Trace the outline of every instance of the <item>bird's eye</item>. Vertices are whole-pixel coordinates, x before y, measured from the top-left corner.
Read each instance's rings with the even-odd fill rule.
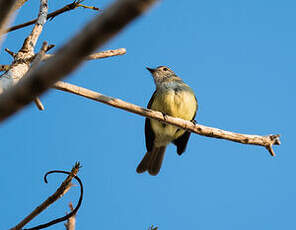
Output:
[[[163,68],[163,71],[168,71],[168,69],[167,68]]]

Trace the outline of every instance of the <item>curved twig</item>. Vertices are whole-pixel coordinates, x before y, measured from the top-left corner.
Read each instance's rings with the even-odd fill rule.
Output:
[[[23,229],[26,230],[37,230],[45,228],[58,223],[66,220],[75,215],[79,209],[81,205],[83,197],[83,185],[79,177],[78,176],[74,176],[74,177],[78,182],[80,186],[80,195],[79,200],[76,207],[68,214],[60,218],[55,219],[47,223],[36,226],[32,228]],[[50,171],[45,174],[44,179],[45,183],[48,183],[47,178],[48,175],[54,173],[62,173],[66,174],[71,175],[72,172],[70,172],[59,170],[52,170],[54,171]]]
[[[38,206],[29,214],[15,226],[9,230],[19,230],[23,229],[23,227],[38,215],[52,204],[63,196],[70,189],[72,184],[71,183],[72,179],[76,176],[80,168],[81,167],[79,162],[76,162],[71,171],[71,172],[58,188],[55,193],[50,196],[43,202]]]

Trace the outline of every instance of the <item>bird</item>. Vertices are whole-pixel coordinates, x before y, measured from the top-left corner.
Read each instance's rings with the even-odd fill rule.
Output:
[[[164,117],[167,115],[195,122],[195,118],[198,107],[198,102],[192,89],[167,66],[159,66],[155,69],[147,67],[145,68],[152,74],[156,88],[146,108],[158,111],[163,113]],[[144,173],[146,170],[151,175],[155,176],[159,173],[162,163],[167,145],[172,142],[176,146],[178,155],[181,155],[185,150],[190,136],[190,132],[176,126],[170,125],[153,119],[145,118],[145,138],[147,151],[136,170],[137,173]]]

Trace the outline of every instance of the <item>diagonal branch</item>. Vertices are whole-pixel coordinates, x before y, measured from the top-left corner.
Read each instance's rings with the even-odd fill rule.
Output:
[[[32,71],[33,69],[37,67],[43,58],[45,54],[45,53],[48,49],[48,45],[47,42],[44,42],[39,52],[35,57],[31,65],[31,67],[28,72]],[[42,111],[44,110],[44,107],[39,97],[36,97],[34,100],[35,103],[38,109]]]
[[[5,30],[11,16],[14,10],[14,5],[15,7],[16,0],[0,0],[0,36],[2,35]]]
[[[65,172],[69,175],[68,176],[63,182],[53,195],[52,195],[36,208],[26,217],[18,224],[14,227],[9,230],[19,230],[21,229],[28,223],[43,211],[56,201],[66,194],[72,186],[71,182],[73,178],[77,178],[76,174],[77,175],[80,168],[81,167],[79,162],[77,162],[74,166],[71,171],[71,173],[69,173]],[[80,179],[78,179],[79,184],[80,182],[81,189],[81,193],[77,207],[75,213],[71,212],[71,216],[76,214],[77,211],[80,206],[82,199],[83,192],[83,188]],[[45,182],[47,183],[46,175],[57,172],[61,172],[56,170],[54,171],[47,172],[44,178]],[[31,229],[40,229],[42,228],[38,228],[35,227]],[[65,173],[63,170],[62,172]]]
[[[48,9],[47,0],[40,0],[40,7],[39,11],[38,18],[30,34],[24,41],[22,48],[16,54],[12,52],[7,49],[4,49],[10,54],[11,54],[14,60],[8,71],[1,75],[0,82],[0,94],[7,90],[14,86],[28,71],[30,67],[30,62],[28,61],[35,57],[34,53],[34,49],[37,41],[41,33],[46,20],[47,13]],[[34,100],[37,105],[39,109],[43,109],[43,106],[39,98],[34,98]],[[34,68],[32,70],[37,66],[34,64]],[[42,59],[40,58],[39,62]]]
[[[79,7],[83,7],[78,4],[82,1],[74,1],[74,2],[63,7],[53,12],[48,14],[47,19],[52,19],[57,16],[68,11],[74,10],[75,9]],[[23,28],[30,25],[34,24],[37,20],[37,17],[36,19],[29,21],[25,23],[10,27],[4,32],[7,33],[18,29]],[[99,8],[95,8],[95,7],[91,9],[97,10]]]
[[[60,90],[68,92],[91,99],[111,106],[143,116],[154,119],[158,120],[165,123],[174,125],[200,135],[210,137],[218,138],[240,143],[245,144],[264,146],[269,152],[273,157],[275,154],[272,148],[273,145],[280,145],[279,135],[270,135],[264,136],[243,134],[231,132],[198,124],[178,118],[172,117],[167,115],[165,116],[160,112],[148,109],[132,104],[116,98],[106,96],[102,94],[80,87],[64,82],[60,81],[54,84],[54,88]]]
[[[34,98],[45,92],[49,88],[57,81],[73,71],[80,65],[87,55],[103,45],[113,37],[127,25],[127,24],[147,10],[156,0],[122,0],[115,3],[100,15],[96,17],[89,23],[75,36],[65,45],[58,50],[54,57],[45,61],[43,65],[40,65],[25,78],[20,80],[20,82],[10,89],[3,93],[0,97],[0,121],[2,121],[10,116],[34,100]]]
[[[46,0],[40,0],[40,8],[38,18],[35,24],[31,33],[26,39],[22,48],[23,49],[27,49],[30,51],[34,52],[34,49],[37,41],[43,29],[43,27],[47,19],[48,7],[48,1]]]

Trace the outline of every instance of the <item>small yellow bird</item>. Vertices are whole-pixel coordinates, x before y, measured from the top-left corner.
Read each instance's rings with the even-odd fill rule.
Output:
[[[181,118],[187,120],[194,121],[194,120],[198,106],[196,98],[192,89],[179,78],[172,70],[165,66],[160,66],[155,69],[147,68],[151,73],[154,79],[156,89],[149,102],[147,108],[161,112],[165,115]],[[152,175],[156,175],[159,173],[167,145],[172,142],[177,146],[177,152],[180,156],[184,152],[191,133],[175,126],[166,124],[152,119],[146,118],[145,123],[145,135],[147,152],[138,166],[136,172],[141,173],[147,171]]]

